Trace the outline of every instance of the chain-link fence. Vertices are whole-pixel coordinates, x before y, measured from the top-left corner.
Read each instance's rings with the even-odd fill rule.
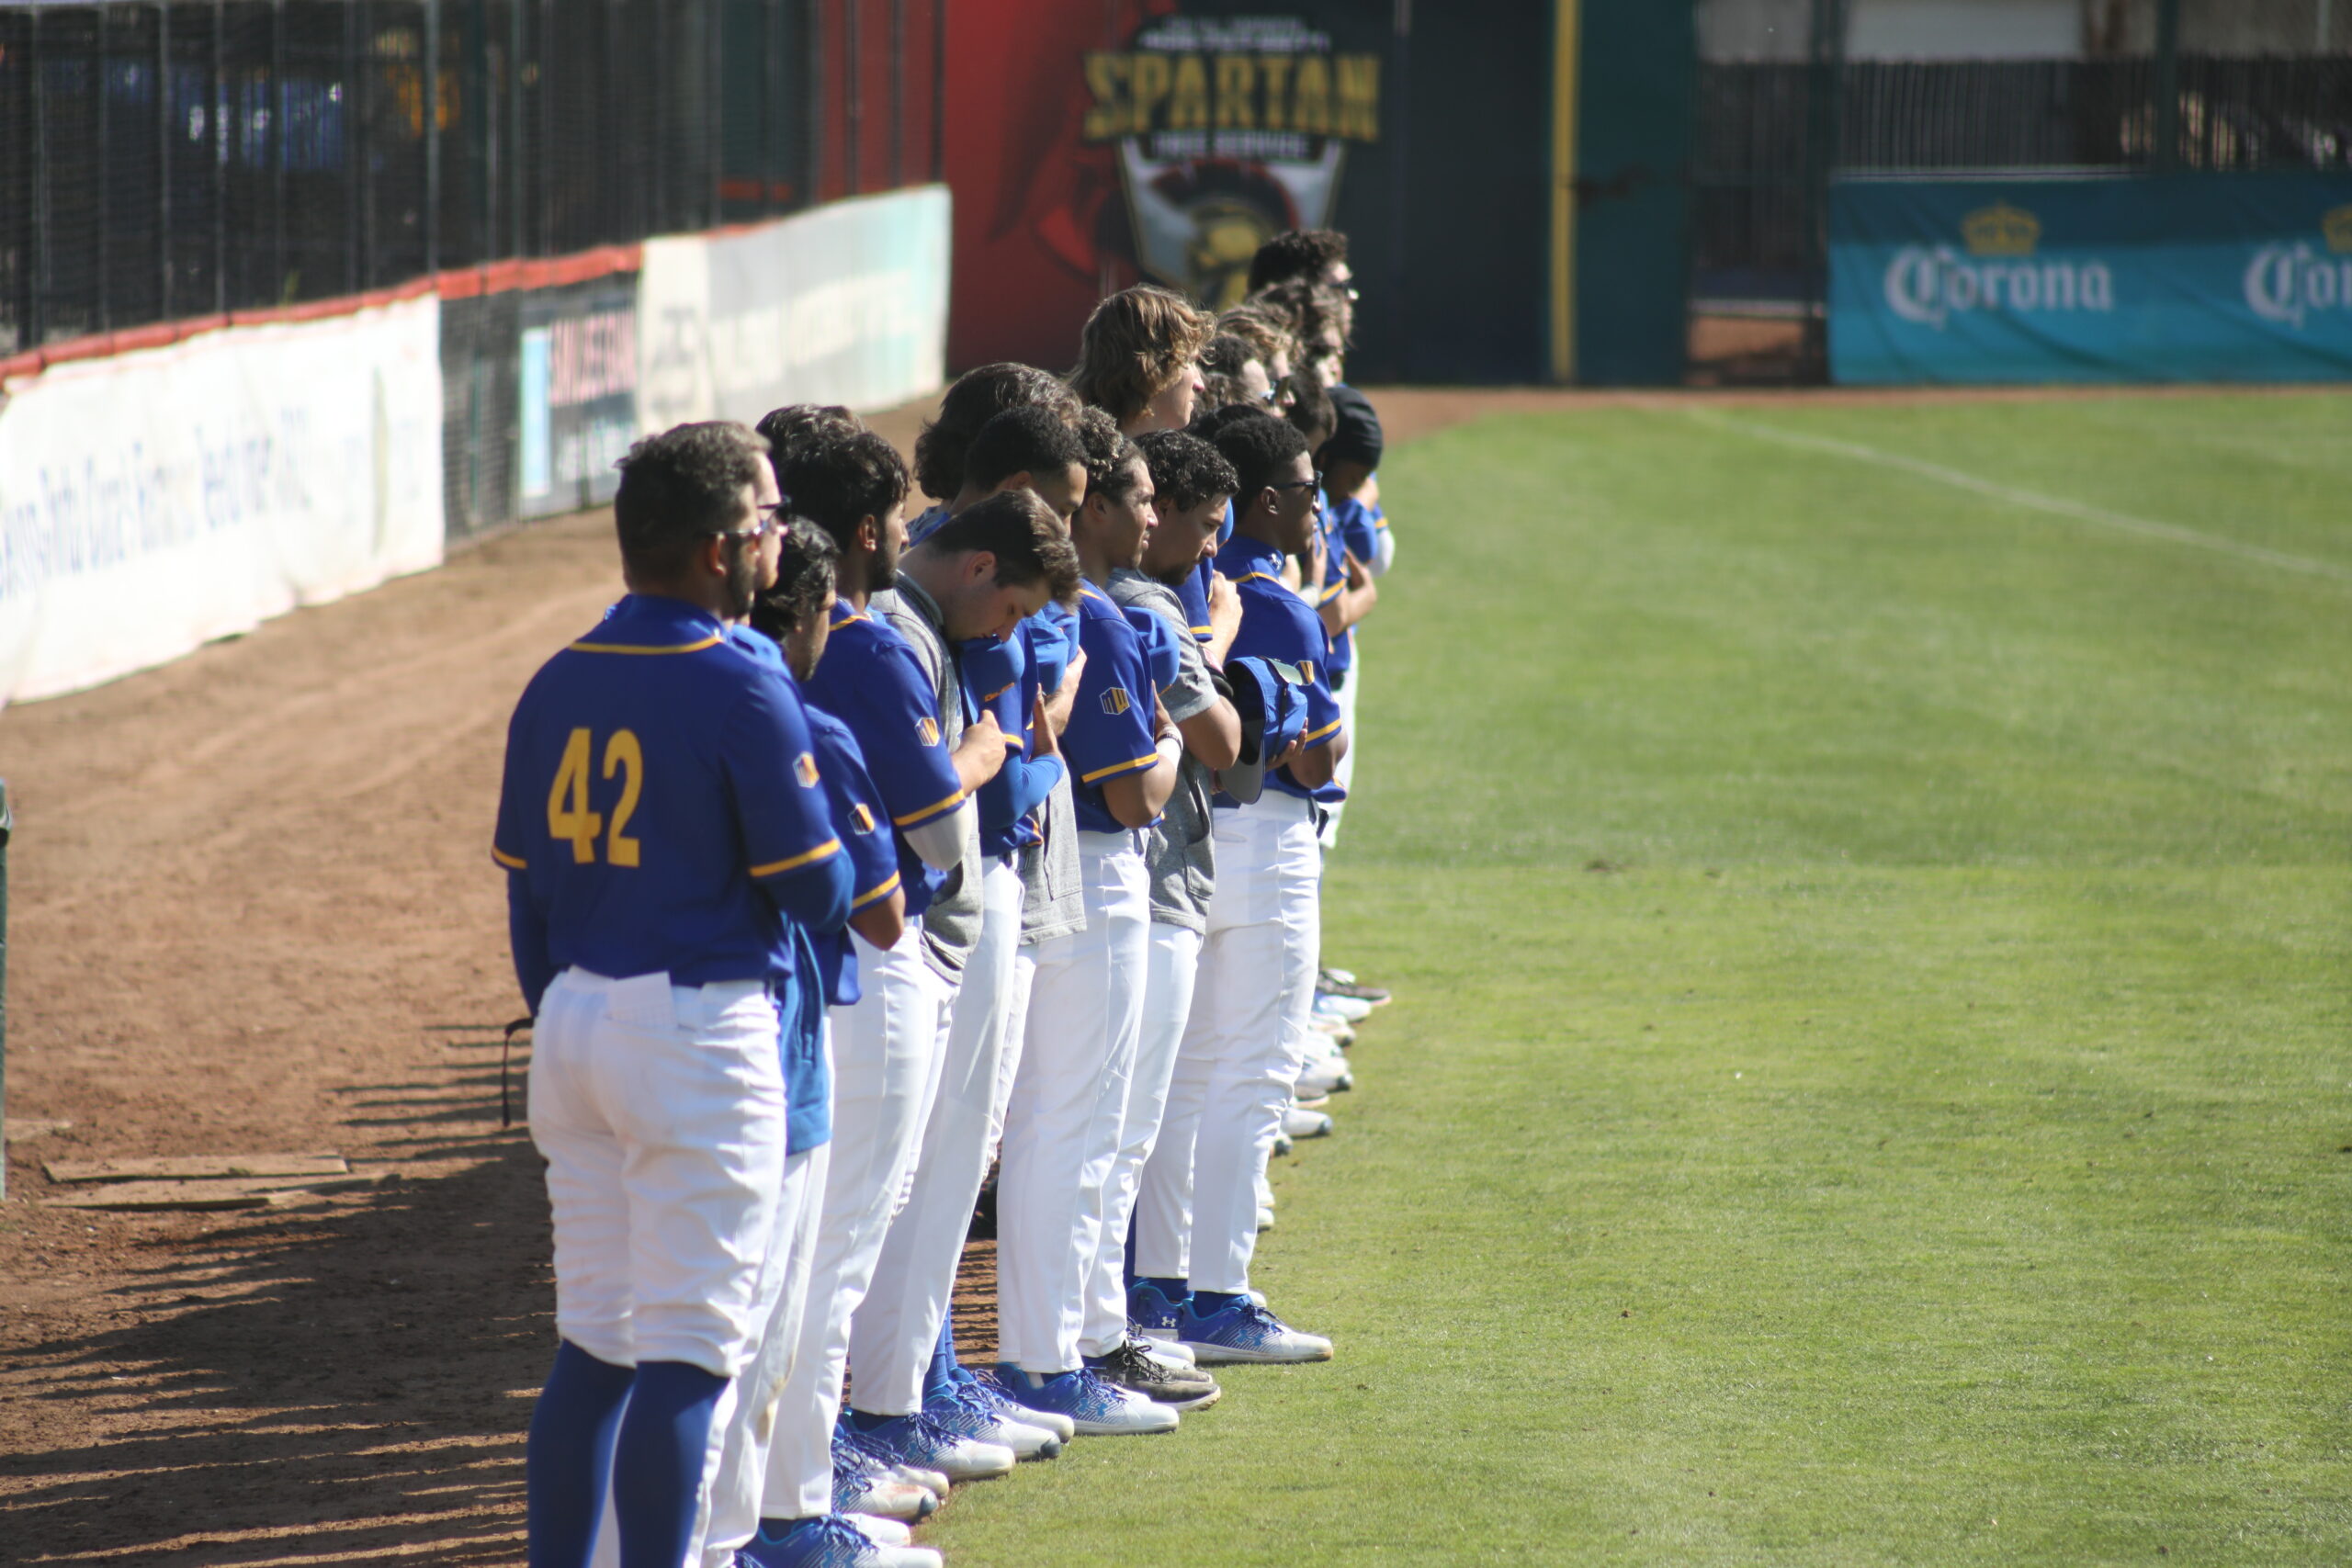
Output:
[[[0,355],[95,333],[363,292],[454,267],[513,257],[546,256],[786,212],[822,199],[937,177],[941,0],[162,0],[98,6],[0,4]]]

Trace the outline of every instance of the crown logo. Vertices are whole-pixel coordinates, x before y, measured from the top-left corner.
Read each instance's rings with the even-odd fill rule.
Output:
[[[1962,232],[1970,254],[1980,256],[2025,256],[2032,254],[2040,239],[2041,224],[2031,213],[2003,201],[1967,215],[1961,223]]]
[[[2352,204],[2334,209],[2324,215],[2321,220],[2322,231],[2330,250],[2336,253],[2352,253]]]

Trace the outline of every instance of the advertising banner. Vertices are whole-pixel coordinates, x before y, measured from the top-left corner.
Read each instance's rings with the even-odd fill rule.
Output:
[[[1829,332],[1831,378],[1843,384],[2171,381],[2312,381],[2352,378],[2352,174],[2309,172],[2115,178],[1841,182],[1831,191]]]
[[[322,603],[441,561],[444,540],[438,299],[431,295],[314,321],[224,328],[158,348],[60,365],[8,385],[0,410],[0,702],[60,694],[155,665],[299,605]]]
[[[691,419],[729,418],[751,422],[775,407],[795,402],[841,403],[855,408],[883,408],[930,390],[944,381],[950,207],[945,187],[933,186],[836,203],[775,222],[707,237],[661,239],[645,243],[638,297],[638,345],[643,356],[637,398],[639,430],[649,434]]]
[[[516,485],[518,515],[529,517],[550,515],[603,504],[614,495],[619,479],[614,466],[638,434],[637,278],[616,276],[526,295],[521,301],[518,369],[519,423]]]

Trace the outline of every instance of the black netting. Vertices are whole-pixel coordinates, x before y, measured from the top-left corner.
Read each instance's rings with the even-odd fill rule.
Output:
[[[506,258],[549,255],[797,209],[817,197],[935,178],[935,2],[922,0],[198,0],[194,3],[0,6],[0,354],[93,333],[392,287],[430,272]]]

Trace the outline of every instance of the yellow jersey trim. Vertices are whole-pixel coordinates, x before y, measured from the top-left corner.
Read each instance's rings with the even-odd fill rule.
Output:
[[[528,865],[526,861],[508,854],[492,845],[492,859],[499,864],[509,869],[518,871],[527,871]]]
[[[967,797],[967,792],[960,790],[938,802],[893,819],[895,825],[902,829],[916,826],[961,805]]]
[[[842,848],[839,840],[835,839],[806,852],[767,864],[751,867],[750,875],[756,877],[766,876],[794,870],[825,859],[840,852]]]
[[[684,645],[656,646],[600,644],[581,640],[570,645],[571,650],[601,653],[633,655],[659,655],[689,653],[703,650],[718,645],[724,639],[718,635],[714,635],[700,640]]]
[[[994,692],[987,694],[980,699],[983,704],[991,703],[1011,690],[1015,682],[1010,682]]]
[[[899,889],[902,880],[899,874],[894,872],[885,883],[854,898],[852,905],[852,913],[855,912]]]
[[[1153,753],[1136,759],[1106,767],[1082,775],[1080,782],[1091,784],[1105,778],[1150,767],[1159,761],[1159,754],[1156,749]]]
[[[1335,720],[1321,729],[1302,735],[1301,745],[1307,745],[1329,737],[1342,728],[1343,720]]]

